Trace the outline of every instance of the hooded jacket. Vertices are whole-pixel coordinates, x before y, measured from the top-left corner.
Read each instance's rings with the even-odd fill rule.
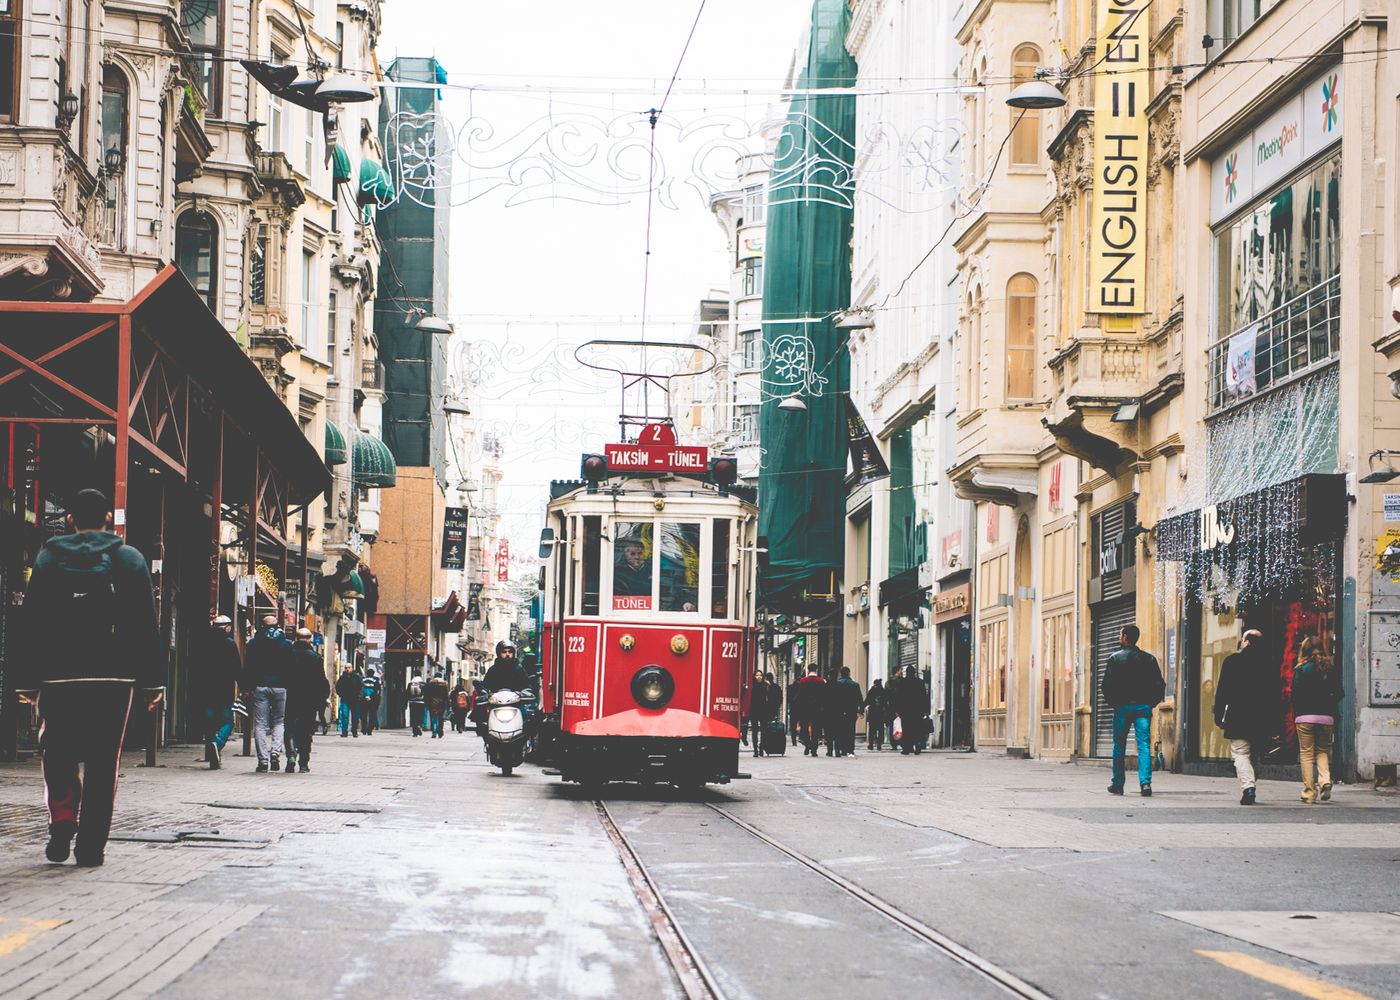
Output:
[[[166,666],[160,642],[151,580],[144,557],[112,531],[85,531],[51,538],[39,554],[27,588],[22,611],[21,655],[11,661],[18,663],[16,689],[33,690],[44,684],[84,681],[120,681],[151,689],[164,686]],[[112,621],[74,621],[75,595],[93,587],[104,589],[110,585],[111,597],[94,604],[110,610]]]
[[[250,690],[257,687],[286,688],[291,646],[281,628],[273,625],[261,628],[247,647],[245,657],[246,689]]]

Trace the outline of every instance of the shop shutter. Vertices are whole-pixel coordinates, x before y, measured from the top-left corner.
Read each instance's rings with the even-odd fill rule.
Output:
[[[1103,604],[1094,609],[1092,615],[1093,651],[1093,740],[1091,755],[1097,757],[1109,757],[1112,753],[1112,710],[1104,701],[1101,690],[1101,681],[1109,657],[1120,648],[1119,635],[1124,626],[1135,623],[1135,602],[1131,597]]]
[[[897,663],[904,670],[916,669],[918,658],[918,636],[916,632],[914,635],[899,638],[897,649]]]

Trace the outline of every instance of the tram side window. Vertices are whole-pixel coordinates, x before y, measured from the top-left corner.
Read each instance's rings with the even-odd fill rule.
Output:
[[[580,615],[598,615],[600,611],[601,528],[601,516],[585,516],[582,520],[583,537],[582,542],[583,572],[581,594]]]
[[[652,609],[652,601],[654,574],[653,527],[651,523],[619,521],[614,523],[613,549],[614,553],[613,582],[613,610],[648,611]]]
[[[700,523],[662,523],[661,528],[661,590],[660,597],[662,610],[670,612],[698,612],[700,567]]]
[[[711,581],[712,616],[716,618],[728,618],[733,617],[730,611],[730,598],[729,589],[730,577],[729,554],[731,521],[718,519],[713,522]]]

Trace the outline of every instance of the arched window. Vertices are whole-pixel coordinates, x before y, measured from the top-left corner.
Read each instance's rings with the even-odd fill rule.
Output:
[[[1034,400],[1036,363],[1036,308],[1037,282],[1029,275],[1024,273],[1013,276],[1007,286],[1006,320],[1006,367],[1007,371],[1006,396],[1008,402],[1026,402]]]
[[[1014,111],[1012,121],[1017,123],[1010,142],[1010,165],[1015,166],[1038,166],[1041,161],[1041,134],[1040,111],[1032,109],[1024,112]],[[1025,44],[1016,48],[1013,55],[1012,67],[1013,87],[1032,80],[1041,60],[1040,51],[1033,45]]]
[[[124,74],[111,64],[103,67],[102,79],[100,147],[98,151],[99,173],[102,179],[102,215],[99,243],[124,250],[124,222],[126,213],[125,176],[128,154],[129,85]]]
[[[207,212],[191,210],[184,213],[177,219],[175,231],[175,253],[177,265],[208,304],[210,309],[216,312],[216,290],[215,267],[217,236],[217,226],[212,216]]]

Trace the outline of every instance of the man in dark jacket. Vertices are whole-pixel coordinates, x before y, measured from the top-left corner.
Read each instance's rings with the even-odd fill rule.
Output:
[[[834,729],[834,737],[836,744],[836,757],[854,756],[855,732],[858,717],[865,702],[858,683],[851,676],[851,669],[844,665],[840,670],[840,676],[835,682],[832,690]]]
[[[872,682],[862,707],[865,713],[867,732],[867,749],[873,751],[882,750],[884,741],[886,692],[882,678],[876,678]]]
[[[360,705],[361,709],[361,723],[365,736],[371,736],[379,722],[379,709],[382,698],[383,684],[376,667],[366,666],[362,679]]]
[[[485,740],[487,735],[487,717],[489,696],[500,690],[521,691],[528,686],[528,678],[517,659],[517,648],[513,642],[502,640],[496,644],[496,658],[482,679],[481,694],[477,697],[472,715],[479,735]]]
[[[807,669],[807,675],[794,684],[792,695],[792,711],[804,749],[804,756],[817,756],[821,733],[821,723],[826,704],[826,685],[816,664],[810,664]]]
[[[911,668],[905,676],[900,677],[894,691],[895,714],[899,717],[902,729],[901,751],[903,755],[922,753],[925,727],[930,705],[928,688],[917,672]]]
[[[444,738],[444,717],[448,706],[449,696],[449,687],[442,670],[438,670],[425,686],[425,701],[430,720],[432,738]]]
[[[250,709],[254,727],[254,743],[258,761],[256,772],[278,771],[283,750],[287,693],[286,675],[290,645],[273,614],[263,616],[261,628],[248,645],[245,658],[245,681],[243,689],[252,693]]]
[[[211,769],[221,768],[221,754],[232,732],[234,715],[232,706],[243,669],[242,660],[232,634],[232,621],[227,615],[218,615],[213,620],[203,641],[201,662],[195,671],[192,694],[197,708],[202,714],[206,739],[206,759]]]
[[[86,867],[101,866],[110,830],[123,737],[136,689],[147,711],[154,712],[164,696],[164,668],[151,581],[144,557],[109,529],[113,519],[104,493],[84,489],[73,498],[66,521],[74,533],[49,539],[35,562],[22,608],[21,649],[10,661],[17,665],[16,687],[24,704],[36,704],[43,722],[40,741],[49,819],[48,860],[58,864],[68,860],[76,836],[76,864]]]
[[[1233,761],[1242,789],[1241,805],[1253,805],[1256,799],[1256,784],[1253,759],[1279,733],[1281,718],[1281,687],[1277,668],[1266,660],[1261,631],[1251,629],[1243,632],[1240,650],[1224,659],[1216,690],[1213,711],[1215,721],[1230,742]]]
[[[1137,750],[1138,779],[1142,796],[1151,796],[1152,761],[1150,745],[1152,709],[1162,701],[1165,693],[1165,684],[1157,659],[1139,648],[1140,629],[1134,625],[1126,625],[1120,632],[1120,649],[1108,658],[1101,684],[1101,692],[1106,703],[1113,708],[1113,733],[1112,774],[1108,792],[1115,795],[1123,795],[1126,777],[1125,772],[1126,738],[1129,727],[1134,730]]]
[[[352,735],[357,738],[360,718],[360,700],[363,680],[362,675],[347,663],[335,685],[335,691],[340,702],[338,714],[339,733],[342,738]]]
[[[296,633],[296,640],[290,648],[286,673],[287,696],[286,707],[287,758],[285,771],[290,774],[298,765],[301,773],[309,772],[309,760],[318,709],[329,695],[329,685],[325,676],[323,658],[312,645],[312,634],[309,629],[299,628]]]
[[[753,745],[752,750],[753,756],[762,756],[762,741],[764,726],[773,719],[774,711],[772,693],[762,671],[755,671],[749,696],[749,709],[746,721],[748,735],[752,735]]]

